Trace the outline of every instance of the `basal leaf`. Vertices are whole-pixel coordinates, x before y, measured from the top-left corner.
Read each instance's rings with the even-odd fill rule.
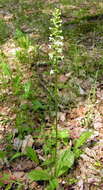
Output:
[[[43,162],[42,166],[48,166],[54,163],[54,159],[52,157],[48,159],[47,159]]]
[[[50,176],[46,170],[35,170],[31,171],[28,175],[28,176],[31,180],[38,181],[43,180],[41,181],[46,181],[50,180]]]
[[[58,185],[58,180],[55,178],[51,179],[49,182],[49,186],[48,184],[47,190],[53,190],[57,189]]]
[[[87,132],[83,132],[80,137],[80,138],[76,140],[74,147],[74,149],[80,148],[80,147],[84,145],[84,144],[92,134],[92,132],[90,131],[85,131]]]
[[[10,160],[11,161],[24,155],[24,153],[18,152],[12,156]]]
[[[68,171],[69,168],[71,168],[74,162],[74,153],[70,150],[64,150],[60,156],[60,157],[57,163],[57,175],[58,177],[62,175],[63,174]]]
[[[8,184],[5,189],[6,190],[10,190],[12,188],[12,184]]]

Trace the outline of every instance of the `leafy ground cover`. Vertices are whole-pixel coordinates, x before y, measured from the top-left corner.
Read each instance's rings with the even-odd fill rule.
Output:
[[[103,190],[103,139],[103,86],[102,82],[103,76],[103,2],[94,0],[90,2],[60,0],[49,1],[40,0],[36,1],[16,0],[0,0],[0,90],[0,185],[1,189],[36,189],[40,190],[49,189],[66,190],[70,189],[81,190]],[[59,157],[57,161],[56,176],[54,175],[55,141],[56,136],[55,129],[55,100],[54,89],[55,79],[53,73],[53,67],[49,58],[50,50],[49,46],[50,44],[49,40],[51,23],[50,20],[53,14],[55,6],[61,9],[62,28],[64,40],[63,41],[63,59],[59,65],[58,74],[58,112],[57,116],[58,130],[57,139],[58,143],[57,150]]]

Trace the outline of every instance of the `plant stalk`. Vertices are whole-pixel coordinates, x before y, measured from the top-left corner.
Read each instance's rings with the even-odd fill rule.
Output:
[[[56,69],[55,74],[55,135],[56,133],[55,140],[55,171],[54,176],[57,177],[57,155],[58,141],[58,61],[56,61],[55,68],[56,68],[55,71]]]

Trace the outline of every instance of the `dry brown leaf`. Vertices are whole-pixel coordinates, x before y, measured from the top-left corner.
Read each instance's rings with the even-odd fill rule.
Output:
[[[64,83],[68,80],[68,76],[64,75],[60,75],[58,79],[60,81],[58,82],[63,82]]]
[[[20,172],[13,172],[13,177],[14,175],[16,179],[22,179],[22,177],[26,174],[22,171]]]
[[[63,123],[66,119],[66,113],[60,112],[58,114],[58,120],[62,121]]]
[[[25,138],[22,143],[22,149],[21,147],[22,152],[25,152],[27,147],[32,147],[32,146],[34,142],[34,141],[31,135],[27,135],[29,136],[25,136]]]

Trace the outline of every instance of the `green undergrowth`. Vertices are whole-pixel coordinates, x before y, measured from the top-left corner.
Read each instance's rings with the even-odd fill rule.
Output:
[[[0,45],[4,43],[8,38],[10,35],[10,28],[9,27],[3,19],[0,19]]]

